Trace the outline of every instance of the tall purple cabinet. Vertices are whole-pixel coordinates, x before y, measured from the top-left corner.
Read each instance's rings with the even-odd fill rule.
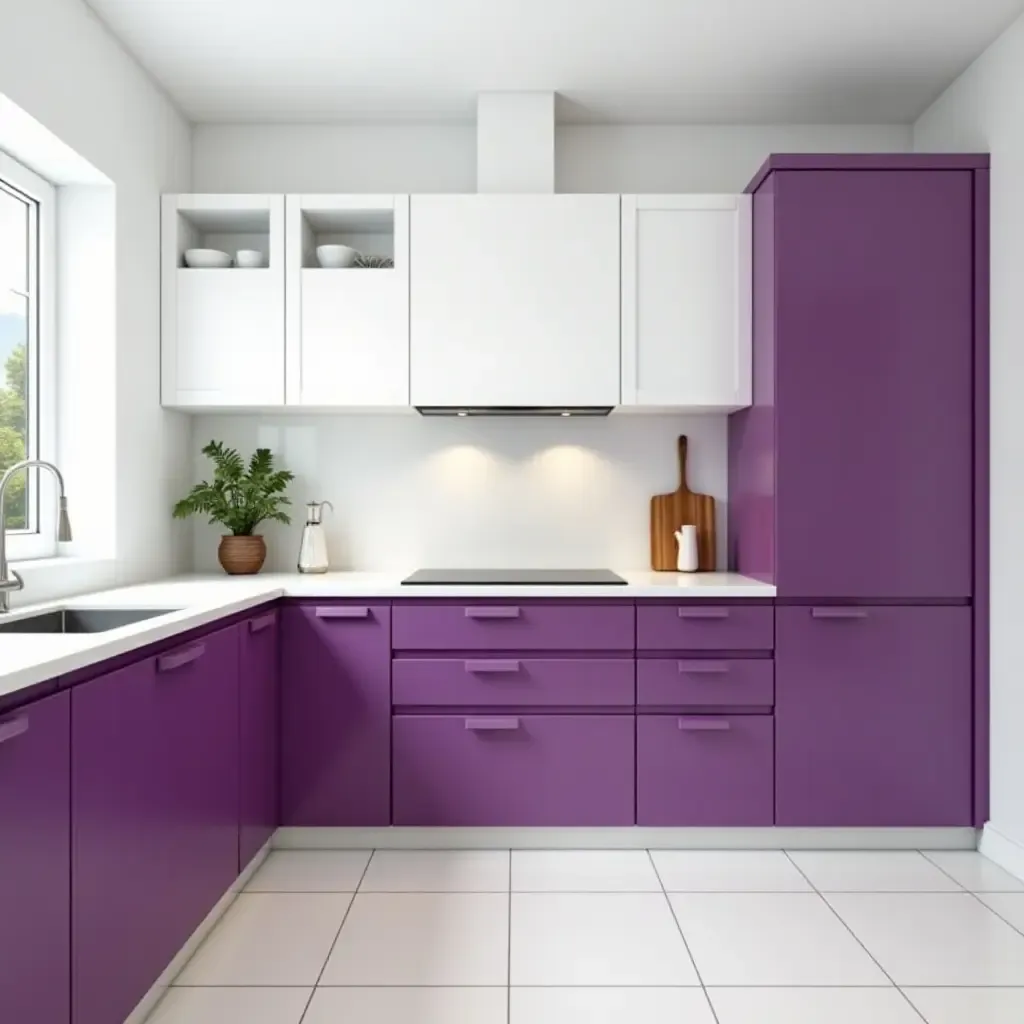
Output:
[[[64,1024],[70,1017],[70,926],[68,910],[70,899],[70,697],[60,693],[0,717],[0,943],[0,1019],[21,1024]]]
[[[754,196],[754,405],[730,418],[730,565],[776,584],[778,597],[776,645],[776,824],[783,825],[969,824],[985,817],[985,726],[978,719],[978,646],[984,644],[983,604],[972,604],[986,584],[982,543],[987,466],[983,441],[988,395],[979,373],[987,343],[987,157],[899,155],[825,156],[773,156],[750,185]]]

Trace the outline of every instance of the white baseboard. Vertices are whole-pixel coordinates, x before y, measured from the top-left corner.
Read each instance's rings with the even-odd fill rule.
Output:
[[[190,937],[182,948],[128,1017],[123,1024],[142,1024],[150,1015],[172,982],[183,969],[210,932],[237,897],[270,852],[271,845],[268,841],[244,869]]]
[[[396,827],[382,829],[279,827],[271,842],[275,849],[465,849],[474,848],[557,849],[689,849],[977,849],[977,832],[972,828],[918,828],[866,829],[844,828],[414,828]]]
[[[993,827],[991,823],[987,823],[984,828],[978,846],[979,852],[1005,870],[1019,879],[1024,880],[1024,846]]]

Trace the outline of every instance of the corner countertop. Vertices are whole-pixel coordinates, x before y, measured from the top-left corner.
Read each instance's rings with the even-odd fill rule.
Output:
[[[401,586],[407,572],[337,572],[320,575],[269,573],[251,577],[226,577],[222,575],[196,575],[99,592],[17,609],[1,619],[4,623],[56,608],[132,608],[177,609],[169,614],[101,633],[68,635],[36,634],[0,634],[0,700],[35,685],[121,655],[283,597],[304,598],[402,599],[453,598],[567,598],[670,599],[773,598],[776,587],[735,573],[688,574],[620,571],[627,585],[511,585],[491,586],[437,585]]]

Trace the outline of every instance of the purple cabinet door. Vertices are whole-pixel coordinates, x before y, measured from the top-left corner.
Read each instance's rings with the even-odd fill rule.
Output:
[[[634,824],[634,719],[632,715],[528,715],[480,714],[472,715],[399,715],[394,719],[394,824],[413,826],[621,826]]]
[[[235,628],[226,629],[75,687],[72,691],[73,1012],[75,1024],[106,1024],[124,1020],[234,879],[238,860],[238,641]]]
[[[729,651],[750,650],[771,651],[774,641],[773,607],[769,604],[752,606],[739,604],[700,605],[688,602],[677,605],[637,605],[637,648],[642,651]]]
[[[737,826],[771,826],[774,818],[773,779],[773,721],[771,715],[704,715],[700,716],[640,715],[637,719],[637,824],[649,826],[712,827]]]
[[[239,870],[245,867],[270,838],[278,824],[279,802],[279,643],[278,611],[270,610],[255,616],[240,625],[240,783]]]
[[[972,777],[971,772],[971,611],[967,607],[833,607],[784,607],[777,609],[776,688],[776,824],[784,826],[966,826],[971,824]]]
[[[655,658],[637,660],[637,704],[644,707],[683,708],[709,708],[738,707],[755,708],[770,707],[774,701],[774,662],[766,658],[724,659],[710,658],[693,658],[673,659]]]
[[[70,897],[70,697],[60,693],[16,711],[0,715],[0,937],[0,1019],[21,1024],[66,1024],[70,1018],[70,931],[68,909]]]
[[[390,607],[325,604],[285,608],[282,613],[281,760],[281,823],[287,826],[382,826],[390,824],[391,697],[390,692]]]
[[[973,204],[971,171],[786,171],[775,175],[774,223],[777,446],[776,510],[778,594],[808,598],[958,598],[971,594],[972,482]]]

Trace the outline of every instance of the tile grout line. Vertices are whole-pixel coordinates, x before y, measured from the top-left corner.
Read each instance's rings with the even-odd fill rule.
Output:
[[[966,887],[950,874],[939,864],[931,859],[923,850],[918,850],[920,854],[940,871],[962,888],[964,892],[971,896],[990,912],[1000,919],[1021,936],[1024,937],[1024,930],[1018,927],[982,899],[982,895],[1010,895],[1017,894],[1024,895],[1024,891],[1020,890],[993,891],[978,893]]]
[[[508,878],[508,909],[507,932],[507,963],[506,986],[506,1024],[511,1024],[511,948],[512,926],[512,888],[513,884],[512,861],[513,852],[510,847],[508,854],[509,859]]]
[[[349,903],[322,965],[305,1006],[297,1024],[303,1024],[327,966],[333,953],[342,931],[362,885],[377,849],[372,849],[358,881]]]
[[[870,951],[850,926],[842,917],[799,865],[790,855],[789,851],[784,849],[783,854],[811,887],[813,891],[848,932],[890,982],[895,989],[919,1018],[927,1024],[927,1020],[923,1014]]]
[[[646,850],[649,861],[660,886],[668,907],[684,945],[685,950],[691,962],[715,1024],[720,1024],[718,1015],[691,950],[669,894],[665,887],[657,868],[651,850]]]

